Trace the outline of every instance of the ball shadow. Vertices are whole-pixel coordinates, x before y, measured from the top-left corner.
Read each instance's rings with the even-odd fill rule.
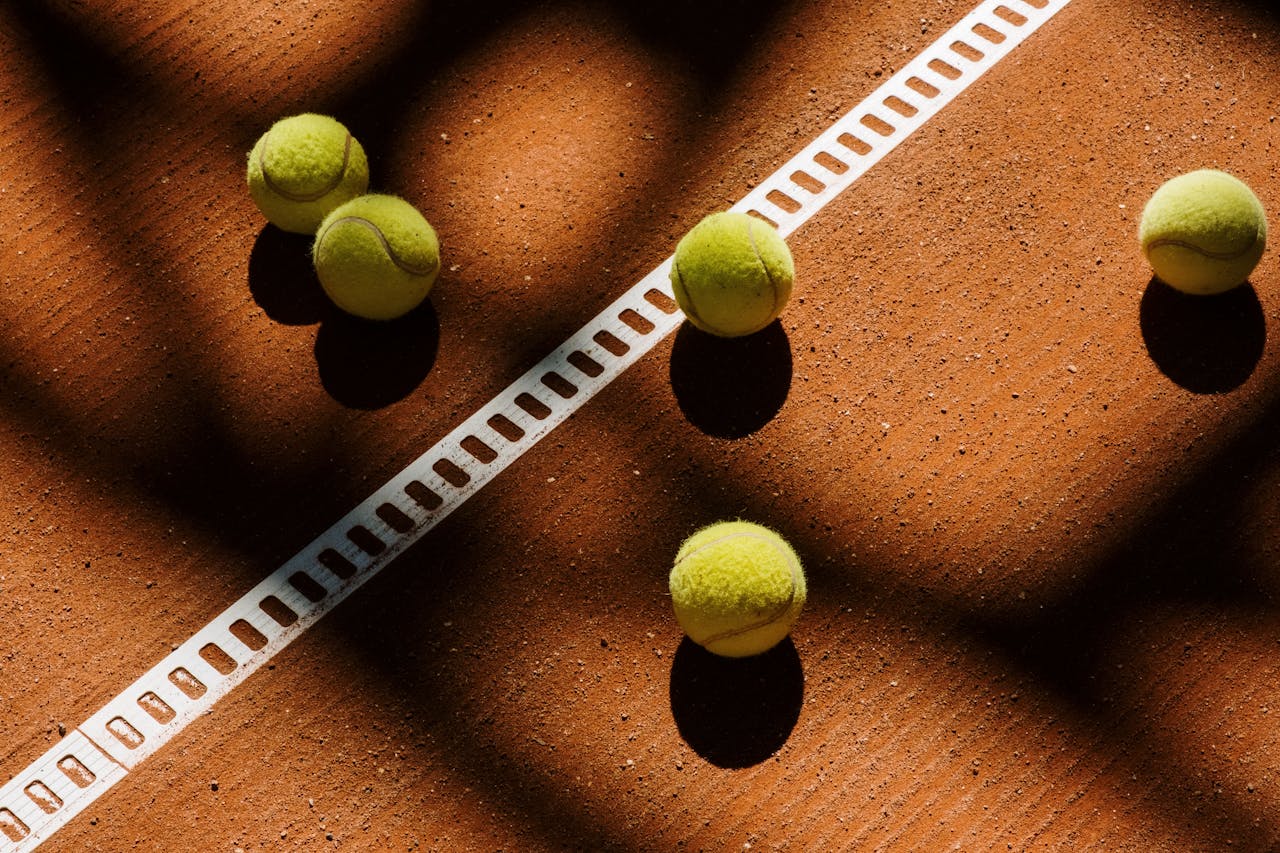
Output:
[[[250,294],[255,301],[272,320],[287,325],[308,325],[320,322],[325,315],[327,300],[315,275],[310,256],[312,237],[284,231],[272,225],[268,225],[260,232],[251,252],[248,268]]]
[[[670,380],[677,402],[689,422],[708,435],[724,438],[741,438],[763,427],[780,411],[788,395],[792,377],[792,359],[788,337],[778,320],[761,331],[741,338],[721,338],[701,331],[686,322],[678,330],[671,355]]]
[[[374,321],[359,319],[331,306],[326,309],[315,341],[314,352],[322,385],[332,398],[350,408],[369,410],[381,408],[404,399],[416,389],[429,373],[436,358],[439,342],[439,324],[437,315],[429,300],[401,318],[390,321]]]
[[[790,637],[761,655],[744,658],[726,658],[712,654],[686,637],[675,653],[670,680],[670,701],[677,730],[689,746],[711,764],[724,768],[744,768],[758,764],[777,752],[785,743],[798,720],[803,701],[804,679],[799,656]]]
[[[1165,376],[1187,390],[1202,394],[1223,393],[1237,388],[1247,380],[1262,357],[1266,335],[1265,317],[1254,288],[1248,283],[1220,295],[1198,296],[1183,294],[1153,277],[1143,295],[1140,306],[1140,325],[1145,345],[1152,360]]]

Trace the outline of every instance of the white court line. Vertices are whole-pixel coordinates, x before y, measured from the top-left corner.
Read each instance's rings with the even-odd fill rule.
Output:
[[[668,258],[573,336],[97,712],[0,789],[0,853],[24,853],[35,848],[394,559],[681,324],[683,316],[672,308]],[[753,212],[775,223],[784,237],[804,223],[1061,9],[1070,0],[983,0],[980,5],[734,206],[733,210]],[[957,42],[979,51],[981,59],[957,52]]]

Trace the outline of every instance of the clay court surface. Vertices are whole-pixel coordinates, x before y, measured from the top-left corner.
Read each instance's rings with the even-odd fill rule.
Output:
[[[724,344],[683,326],[337,609],[79,815],[41,848],[60,851],[411,850],[1280,850],[1280,427],[1280,253],[1271,248],[1247,286],[1221,298],[1187,299],[1154,282],[1134,238],[1143,203],[1168,176],[1209,165],[1250,182],[1280,228],[1280,19],[1270,3],[1221,0],[1076,0],[791,237],[797,292],[780,322],[750,340]],[[731,205],[971,10],[971,0],[736,2],[121,2],[30,0],[0,9],[0,629],[0,783],[6,782],[652,270],[705,213]],[[387,327],[358,323],[325,306],[302,239],[268,227],[244,191],[244,155],[272,120],[305,109],[339,116],[369,151],[374,188],[414,201],[441,234],[445,269],[425,308]],[[737,516],[779,529],[805,559],[810,601],[790,640],[762,658],[730,666],[681,641],[665,586],[678,543],[699,525]]]

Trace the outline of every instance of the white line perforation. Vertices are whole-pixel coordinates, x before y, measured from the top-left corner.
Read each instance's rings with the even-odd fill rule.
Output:
[[[0,852],[25,853],[36,847],[393,560],[680,325],[683,317],[674,306],[668,258],[574,335],[98,711],[0,789]],[[753,213],[775,224],[785,237],[814,215],[1062,8],[1070,0],[986,0],[746,196],[731,209]]]

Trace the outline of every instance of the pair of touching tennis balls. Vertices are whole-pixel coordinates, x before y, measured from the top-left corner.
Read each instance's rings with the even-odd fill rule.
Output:
[[[247,178],[251,197],[269,221],[285,231],[316,236],[311,255],[323,290],[338,307],[353,315],[372,320],[392,320],[416,308],[429,294],[441,267],[438,235],[418,210],[401,197],[366,193],[369,182],[368,160],[361,145],[340,122],[328,116],[303,114],[281,119],[260,137],[249,156]]]

